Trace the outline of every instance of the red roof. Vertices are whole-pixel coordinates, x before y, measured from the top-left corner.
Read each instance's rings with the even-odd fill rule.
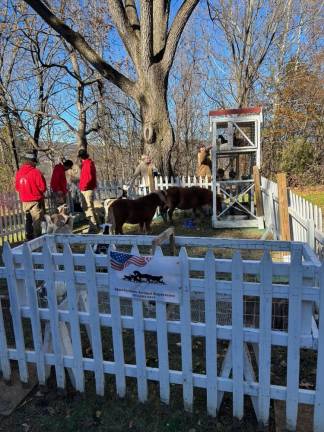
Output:
[[[262,111],[262,107],[246,107],[248,108],[230,109],[221,109],[209,112],[209,116],[218,116],[220,117],[230,115],[237,115],[256,114],[260,114]]]

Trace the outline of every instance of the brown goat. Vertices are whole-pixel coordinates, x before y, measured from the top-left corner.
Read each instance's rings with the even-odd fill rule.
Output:
[[[193,186],[188,188],[180,187],[171,187],[164,191],[165,199],[166,202],[162,210],[162,215],[165,219],[166,209],[168,214],[170,222],[172,222],[172,216],[175,209],[176,208],[183,210],[193,209],[194,215],[197,216],[197,209],[201,210],[204,208],[212,208],[213,199],[213,195],[212,191],[207,189],[196,186]],[[221,200],[220,196],[217,196],[217,211],[219,212],[221,209]]]
[[[147,233],[150,229],[150,225],[156,211],[157,207],[165,203],[165,196],[160,192],[155,192],[134,200],[128,199],[116,199],[109,205],[108,212],[107,222],[112,225],[112,232],[116,234],[123,234],[123,223],[139,224],[141,231]]]

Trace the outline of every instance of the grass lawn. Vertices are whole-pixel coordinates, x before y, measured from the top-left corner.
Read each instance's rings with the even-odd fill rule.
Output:
[[[324,186],[319,186],[317,187],[310,187],[303,189],[294,189],[293,191],[302,196],[309,201],[318,206],[322,209],[323,216],[324,214]]]

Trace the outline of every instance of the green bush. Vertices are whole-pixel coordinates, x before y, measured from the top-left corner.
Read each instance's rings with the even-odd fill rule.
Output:
[[[303,174],[308,168],[314,164],[314,149],[312,144],[306,141],[306,142],[300,139],[293,142],[290,142],[285,145],[282,152],[281,164],[280,169],[292,175],[297,174]]]

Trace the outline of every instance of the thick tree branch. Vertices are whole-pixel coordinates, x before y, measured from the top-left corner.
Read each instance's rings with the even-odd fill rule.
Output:
[[[178,44],[183,30],[192,13],[199,2],[199,0],[184,0],[174,20],[168,35],[167,37],[166,46],[162,61],[162,66],[165,72],[168,72],[173,62],[176,50]]]
[[[91,129],[86,130],[85,134],[86,136],[94,132],[98,132],[100,130],[100,126],[98,125],[96,126],[89,128]]]
[[[153,52],[153,39],[152,34],[153,30],[152,25],[152,4],[151,0],[141,0],[140,3],[141,27],[140,25],[141,43],[141,53],[142,67],[144,71],[147,71],[152,62]]]
[[[28,4],[42,17],[44,21],[58,33],[78,51],[100,74],[118,87],[124,92],[132,97],[134,90],[134,82],[119,72],[106,62],[91,48],[80,33],[74,31],[55,15],[50,10],[42,1],[36,0],[23,0]]]
[[[123,42],[127,51],[135,64],[137,59],[138,40],[129,20],[124,7],[122,0],[109,0],[109,11],[112,19]]]
[[[135,0],[125,0],[125,8],[126,14],[130,23],[130,24],[134,30],[139,30],[140,26],[139,20],[137,12]]]
[[[154,56],[158,56],[162,52],[163,52],[165,48],[168,26],[170,3],[172,3],[168,0],[155,0],[153,3],[153,52]]]

